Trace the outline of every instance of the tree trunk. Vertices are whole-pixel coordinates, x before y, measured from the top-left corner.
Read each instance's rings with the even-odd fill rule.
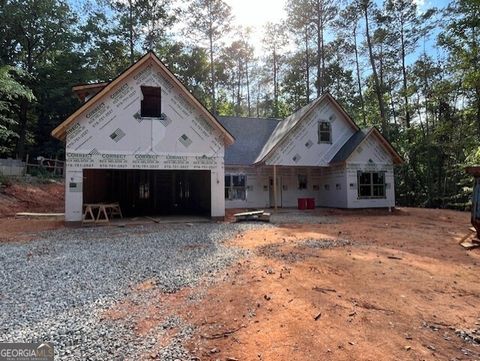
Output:
[[[129,6],[129,38],[130,58],[130,62],[132,65],[135,61],[134,54],[134,39],[133,20],[133,7],[132,0],[128,0]]]
[[[273,51],[273,71],[274,91],[274,117],[278,119],[278,91],[277,72],[277,57],[275,49]]]
[[[26,140],[28,121],[28,114],[29,102],[25,99],[21,99],[18,120],[18,136],[16,147],[16,158],[22,160],[25,156],[25,150]],[[25,68],[28,75],[33,75],[33,48],[32,43],[27,36],[27,52]]]
[[[251,111],[250,91],[249,72],[249,65],[248,60],[247,58],[245,64],[246,80],[247,94],[247,98],[248,116],[250,117],[252,116]]]
[[[480,137],[480,87],[476,87],[476,120],[477,124],[478,134]]]
[[[18,127],[18,136],[16,154],[17,159],[23,160],[25,153],[25,147],[27,130],[28,112],[28,101],[22,100],[20,104],[19,116]]]
[[[322,95],[324,92],[326,87],[325,86],[325,61],[324,42],[324,26],[323,21],[322,19],[321,26],[321,85],[320,89]]]
[[[357,24],[355,24],[353,30],[354,44],[354,48],[356,67],[357,82],[359,95],[361,104],[363,123],[364,127],[367,124],[366,117],[365,105],[363,96],[361,78],[359,63],[359,59],[357,41],[357,33],[356,35]]]
[[[321,93],[321,88],[323,80],[322,81],[321,66],[321,0],[317,0],[316,2],[317,8],[316,7],[317,16],[316,20],[317,24],[317,59],[317,77],[316,81],[317,85],[317,98],[320,97]]]
[[[392,112],[394,124],[397,124],[397,117],[394,103],[394,99],[393,94],[392,87],[389,87],[390,104]]]
[[[376,67],[372,48],[372,44],[369,29],[368,8],[368,4],[365,4],[363,8],[364,12],[366,31],[367,44],[368,48],[370,61],[375,85],[375,91],[379,105],[379,109],[380,113],[382,131],[384,135],[388,136],[387,122],[382,88],[379,79]]]
[[[407,128],[410,128],[410,118],[409,103],[407,91],[407,74],[405,60],[406,55],[405,48],[405,41],[404,36],[403,25],[402,24],[401,37],[401,54],[402,66],[403,88],[403,92],[405,107],[405,124]]]
[[[212,90],[211,88],[212,104],[211,110],[214,116],[218,115],[217,114],[216,93],[216,87],[215,74],[214,63],[213,42],[213,26],[212,21],[210,18],[209,27],[209,41],[210,63],[210,68],[211,84]]]
[[[306,103],[308,104],[310,101],[310,65],[309,54],[308,39],[309,41],[308,34],[308,26],[309,25],[305,26],[305,65],[306,69],[305,70],[306,72],[305,77],[306,87],[305,92],[306,90]]]
[[[239,57],[238,62],[238,69],[237,86],[236,105],[236,115],[239,116],[240,116],[241,110],[241,89],[242,73],[242,69],[241,60]]]

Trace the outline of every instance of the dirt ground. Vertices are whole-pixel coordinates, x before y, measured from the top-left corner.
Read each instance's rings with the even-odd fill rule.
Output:
[[[55,229],[63,227],[63,221],[48,219],[16,219],[15,214],[19,212],[58,213],[64,213],[64,186],[63,182],[52,182],[45,184],[39,184],[23,182],[18,182],[7,185],[0,185],[0,242],[9,241],[27,241],[32,239],[38,232]]]
[[[159,305],[169,310],[169,316],[178,315],[196,326],[193,337],[185,346],[200,360],[463,360],[480,360],[480,284],[479,279],[480,249],[466,251],[457,244],[470,227],[468,213],[443,210],[401,208],[392,213],[385,211],[362,211],[316,210],[319,215],[330,217],[336,221],[328,224],[286,224],[240,234],[236,238],[226,241],[227,245],[248,250],[250,254],[219,274],[215,283],[203,282],[194,288],[186,288],[172,294],[165,294],[148,280],[136,287],[134,292],[148,292],[150,301],[144,304],[119,301],[104,317],[121,321],[124,317],[135,324],[134,332],[155,338],[154,329],[165,321],[166,315],[158,312]],[[0,218],[0,236],[27,238],[37,231],[62,226],[54,221],[13,220]],[[168,331],[168,337],[158,335],[158,345],[166,345],[178,330],[174,328]],[[145,355],[144,360],[154,359],[154,355]]]
[[[156,305],[169,306],[172,314],[180,315],[196,326],[195,334],[186,346],[200,360],[474,360],[480,359],[480,346],[472,338],[466,341],[458,335],[460,330],[472,331],[480,328],[480,284],[478,280],[480,250],[467,251],[458,245],[458,240],[469,231],[469,214],[456,211],[412,209],[403,208],[391,213],[384,211],[317,211],[337,218],[337,224],[286,225],[242,234],[229,241],[229,245],[250,250],[252,254],[225,271],[213,285],[203,284],[194,289],[185,289],[174,294],[156,293],[149,304],[118,303],[109,316],[119,320],[125,315],[136,315],[136,332],[146,335],[163,321],[156,310]],[[156,286],[147,282],[137,286],[138,293]],[[198,295],[201,300],[192,302]]]
[[[0,186],[0,218],[8,217],[12,217],[18,212],[39,212],[60,213],[64,212],[64,182],[52,182],[45,184],[38,184],[23,182],[15,182],[15,183]]]

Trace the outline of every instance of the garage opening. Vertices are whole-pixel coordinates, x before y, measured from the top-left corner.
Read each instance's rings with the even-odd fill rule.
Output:
[[[131,217],[141,216],[194,215],[211,216],[211,193],[210,170],[129,170],[85,169],[83,173],[83,203],[109,203],[118,202],[124,216]]]

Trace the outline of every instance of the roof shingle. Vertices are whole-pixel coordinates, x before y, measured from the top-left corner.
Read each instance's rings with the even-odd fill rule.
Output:
[[[264,118],[230,117],[218,117],[219,122],[235,137],[235,143],[225,148],[225,165],[250,165],[254,163],[256,158],[269,138],[273,131],[280,121],[280,119]]]

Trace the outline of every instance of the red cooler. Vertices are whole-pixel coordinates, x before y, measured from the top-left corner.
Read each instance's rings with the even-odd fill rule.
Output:
[[[307,209],[315,209],[315,199],[313,198],[308,198],[306,199],[307,205]]]
[[[298,198],[298,208],[299,210],[303,210],[307,209],[307,199],[305,198]]]

